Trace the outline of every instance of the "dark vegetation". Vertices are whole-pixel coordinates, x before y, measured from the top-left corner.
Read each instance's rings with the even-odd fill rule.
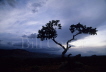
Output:
[[[95,32],[97,32],[96,28],[88,27],[85,26],[87,25],[83,25],[79,23],[75,25],[73,23],[69,28],[69,29],[71,33],[75,33],[72,37],[72,38],[67,41],[66,44],[66,48],[60,43],[56,41],[56,38],[58,34],[57,33],[56,27],[58,27],[58,29],[62,29],[62,28],[61,24],[57,24],[59,23],[59,20],[51,20],[53,21],[49,21],[49,23],[47,23],[44,27],[43,25],[41,30],[38,30],[38,33],[37,38],[40,38],[42,40],[40,41],[51,39],[52,40],[57,44],[63,48],[62,57],[64,60],[66,52],[70,49],[68,48],[72,48],[71,47],[69,44],[71,41],[76,40],[75,37],[80,34],[84,34],[97,35],[97,33]],[[71,55],[70,53],[69,55]]]
[[[5,50],[7,51],[4,53],[3,53],[1,52],[4,50],[0,50],[0,52],[2,55],[1,54],[0,57],[0,72],[106,72],[106,68],[105,70],[106,64],[106,56],[98,56],[94,55],[87,57],[81,57],[81,54],[79,54],[73,57],[69,57],[69,58],[67,57],[66,61],[63,62],[61,58],[62,57],[52,58],[42,58],[38,57],[40,58],[34,57],[36,58],[32,57],[21,57],[20,54],[23,54],[24,52],[28,53],[28,51],[23,50],[22,49],[20,53],[20,50],[14,50],[13,51],[12,55],[13,54],[17,53],[17,55],[19,54],[19,56],[13,56],[10,55],[6,56],[7,53],[6,53],[7,52],[10,53],[11,53],[11,50]],[[18,51],[18,53],[16,52]],[[5,54],[5,55],[4,55],[2,54]]]

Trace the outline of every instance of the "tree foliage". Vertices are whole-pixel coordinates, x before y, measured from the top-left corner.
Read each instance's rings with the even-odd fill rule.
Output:
[[[97,31],[96,28],[88,27],[85,26],[87,25],[83,25],[79,23],[75,25],[73,23],[69,28],[70,32],[73,33],[77,31],[78,32],[74,35],[73,35],[72,39],[69,39],[66,44],[67,44],[67,47],[66,48],[60,43],[55,40],[55,38],[56,38],[58,34],[57,35],[56,26],[59,30],[60,29],[62,28],[61,24],[57,24],[59,23],[59,20],[51,20],[53,21],[49,21],[49,23],[47,23],[44,27],[43,25],[41,30],[38,30],[38,33],[37,38],[40,38],[42,40],[40,41],[51,39],[57,44],[61,46],[64,50],[62,53],[62,57],[64,57],[65,54],[70,47],[71,49],[71,46],[69,46],[69,42],[72,42],[70,41],[75,40],[75,36],[79,35],[80,34],[84,34],[97,35]]]
[[[97,35],[96,31],[97,32],[96,28],[88,27],[85,26],[87,25],[83,25],[79,23],[75,25],[74,24],[70,26],[70,29],[71,33],[75,33],[73,32],[78,31],[78,33],[80,33],[81,35],[81,33],[94,35],[96,34]]]
[[[51,20],[53,21],[49,21],[49,23],[48,23],[44,26],[42,26],[42,29],[37,32],[39,33],[37,37],[37,38],[41,38],[41,42],[42,41],[46,39],[47,40],[48,39],[52,39],[57,37],[56,27],[55,29],[54,26],[57,26],[59,30],[60,28],[61,30],[61,24],[58,24],[59,20],[54,21],[56,20]]]

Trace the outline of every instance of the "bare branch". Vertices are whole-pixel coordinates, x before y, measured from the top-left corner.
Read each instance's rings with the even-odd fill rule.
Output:
[[[58,43],[54,38],[52,39],[56,44],[60,45],[65,51],[65,48],[62,44]]]
[[[70,48],[71,48],[71,46],[67,47]]]
[[[76,36],[79,34],[81,34],[81,32],[78,33],[74,35],[73,34],[73,38],[67,41],[67,49],[71,47],[70,45],[68,48],[68,43],[72,41],[72,40],[76,40],[75,37]]]

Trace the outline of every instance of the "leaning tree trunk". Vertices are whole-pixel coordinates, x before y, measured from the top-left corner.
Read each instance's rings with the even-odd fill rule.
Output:
[[[64,62],[65,58],[65,55],[67,51],[67,49],[64,49],[63,53],[62,51],[62,59]]]

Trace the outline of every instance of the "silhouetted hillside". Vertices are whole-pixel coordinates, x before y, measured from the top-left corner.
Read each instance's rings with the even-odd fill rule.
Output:
[[[44,53],[30,52],[23,49],[8,49],[10,50],[4,49],[0,49],[0,57],[20,57],[25,58],[30,57],[28,58],[32,57],[37,58],[42,58],[53,57],[55,55],[46,54],[48,53]]]

